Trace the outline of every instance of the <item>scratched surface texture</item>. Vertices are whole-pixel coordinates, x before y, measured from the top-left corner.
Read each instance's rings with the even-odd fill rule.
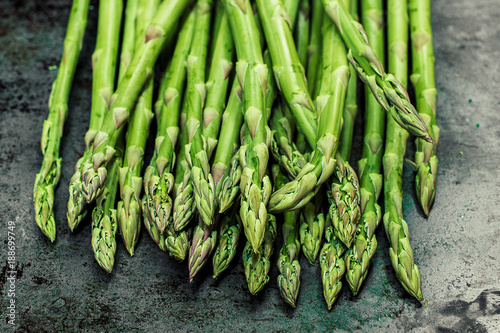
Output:
[[[65,212],[68,194],[67,185],[75,164],[84,148],[83,138],[89,121],[91,85],[91,56],[95,41],[98,1],[93,1],[83,48],[69,102],[70,114],[65,127],[61,150],[63,168],[55,204],[57,239],[53,245],[42,235],[35,223],[32,202],[32,187],[42,159],[39,146],[43,120],[47,117],[47,101],[56,72],[48,68],[59,63],[71,1],[10,0],[0,2],[0,281],[0,332],[13,330],[6,322],[7,293],[7,221],[15,221],[17,239],[16,332],[326,332],[500,332],[500,173],[500,102],[498,95],[500,88],[500,8],[496,0],[434,0],[433,7],[437,86],[439,91],[437,120],[442,130],[439,152],[438,190],[434,207],[427,219],[416,205],[413,174],[409,164],[405,162],[404,183],[404,214],[409,226],[415,257],[423,278],[422,288],[428,304],[424,306],[408,297],[394,276],[388,257],[388,244],[382,227],[378,229],[379,246],[364,287],[356,298],[345,287],[332,311],[328,312],[323,300],[318,267],[311,267],[302,259],[302,283],[297,309],[290,309],[280,298],[276,280],[278,273],[276,266],[271,269],[271,281],[262,293],[252,298],[247,289],[240,259],[218,281],[213,280],[207,269],[192,284],[188,282],[186,265],[177,263],[157,247],[143,231],[134,258],[128,257],[119,239],[115,270],[109,276],[95,263],[90,244],[90,233],[88,220],[74,234],[67,229]],[[354,157],[359,157],[361,132],[357,130]],[[406,157],[413,157],[414,143],[410,140]]]

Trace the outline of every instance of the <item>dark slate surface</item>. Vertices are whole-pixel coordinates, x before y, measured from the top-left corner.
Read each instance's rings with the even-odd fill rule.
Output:
[[[273,332],[336,331],[343,332],[500,332],[500,271],[499,248],[500,230],[499,129],[500,117],[498,100],[500,64],[500,8],[495,0],[437,0],[433,3],[438,99],[438,122],[442,130],[439,152],[440,164],[436,202],[429,218],[424,218],[415,201],[413,175],[409,164],[405,164],[404,214],[409,225],[415,256],[423,277],[422,289],[429,305],[424,306],[408,297],[394,276],[387,254],[388,246],[382,227],[378,231],[379,246],[364,287],[356,298],[345,288],[333,310],[328,312],[323,300],[318,268],[311,267],[303,260],[302,286],[297,308],[293,311],[281,300],[276,282],[277,268],[272,267],[270,283],[260,295],[253,297],[248,293],[241,263],[237,261],[219,281],[214,281],[207,270],[191,284],[187,281],[187,268],[168,257],[143,233],[134,258],[128,257],[120,240],[114,272],[109,276],[95,263],[90,245],[89,221],[74,234],[66,227],[65,212],[68,193],[67,186],[73,167],[84,148],[83,138],[89,119],[91,84],[91,58],[96,34],[97,2],[93,0],[85,42],[70,98],[70,111],[62,144],[63,169],[55,205],[58,238],[53,245],[42,235],[35,223],[31,191],[42,158],[39,147],[42,124],[47,115],[47,101],[56,72],[48,69],[59,62],[71,1],[53,0],[43,3],[30,0],[11,1],[0,3],[0,206],[1,272],[0,331],[11,330],[6,318],[8,300],[7,221],[15,221],[17,270],[16,291],[16,331],[21,332]],[[410,141],[407,155],[410,159],[415,145]]]

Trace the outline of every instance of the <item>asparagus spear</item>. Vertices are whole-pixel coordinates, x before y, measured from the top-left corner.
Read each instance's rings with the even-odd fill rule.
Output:
[[[429,129],[429,133],[434,139],[433,143],[429,143],[417,138],[416,143],[415,163],[417,171],[415,184],[417,197],[423,210],[425,215],[428,215],[434,200],[438,165],[438,159],[436,155],[436,150],[439,139],[440,130],[436,123],[436,103],[437,93],[435,81],[434,64],[434,56],[432,30],[431,19],[431,0],[416,1],[412,0],[409,5],[412,47],[412,57],[413,71],[410,78],[415,90],[417,98],[417,110]]]
[[[298,130],[305,135],[312,148],[316,147],[316,110],[309,93],[305,79],[304,70],[298,57],[291,29],[291,23],[281,0],[257,0],[257,5],[264,30],[273,65],[273,70],[275,75],[278,88],[283,94],[291,111],[296,119]]]
[[[226,98],[228,81],[232,66],[231,60],[234,46],[229,25],[227,14],[223,7],[217,7],[216,20],[220,21],[214,34],[214,38],[212,46],[213,52],[209,78],[207,83],[208,89],[207,101],[203,113],[204,121],[203,136],[208,145],[207,166],[208,164],[208,158],[215,146],[220,125],[222,110]],[[214,219],[215,209],[217,205],[214,197],[217,193],[216,186],[212,173],[205,177],[212,180],[213,186],[210,190],[206,185],[195,187],[197,190],[195,198],[199,198],[196,203],[203,208],[203,213],[200,213],[203,219],[205,225],[200,224],[195,227],[189,258],[190,280],[195,276],[208,260],[210,255],[214,251],[217,241],[217,225],[218,219]],[[242,112],[236,108],[237,112]],[[231,152],[233,147],[229,147]]]
[[[232,60],[234,52],[234,45],[226,11],[220,3],[217,3],[217,8],[216,17],[220,22],[216,30],[215,28],[211,49],[212,48],[211,65],[207,83],[207,96],[205,106],[203,110],[203,136],[207,139],[209,150],[208,156],[210,157],[217,144],[219,131],[221,126],[222,116],[228,89],[229,79],[233,66]]]
[[[288,14],[291,29],[295,26],[295,25],[299,11],[299,5],[300,7],[302,1],[300,0],[282,0],[283,5],[287,14]]]
[[[53,210],[54,198],[54,190],[59,180],[61,172],[61,159],[58,154],[64,125],[68,112],[68,99],[81,48],[87,22],[87,16],[89,5],[89,0],[74,0],[72,6],[65,38],[62,59],[58,71],[56,79],[53,84],[49,102],[49,117],[44,121],[41,140],[41,148],[43,155],[42,167],[36,177],[33,190],[35,213],[35,221],[43,233],[53,242],[56,236],[56,228]]]
[[[196,204],[197,210],[206,226],[211,226],[213,222],[215,195],[215,185],[210,170],[209,159],[208,155],[209,151],[209,145],[206,137],[202,136],[203,128],[203,110],[207,93],[207,88],[205,84],[205,68],[208,46],[208,42],[210,38],[210,29],[212,5],[213,0],[199,0],[197,4],[197,16],[195,27],[196,32],[193,38],[193,42],[188,59],[188,78],[186,94],[187,108],[187,120],[186,125],[189,140],[186,146],[186,158],[188,163],[191,168],[191,179],[194,190],[193,194]]]
[[[268,149],[270,138],[270,131],[267,126],[266,103],[265,95],[268,72],[267,66],[263,63],[262,51],[259,39],[259,35],[249,1],[225,0],[224,4],[228,15],[238,60],[236,67],[236,72],[243,94],[243,112],[245,123],[245,144],[239,149],[240,162],[243,168],[240,184],[242,193],[240,209],[240,214],[245,233],[254,252],[258,252],[263,241],[266,228],[267,214],[266,208],[271,192],[271,182],[266,172],[269,155]]]
[[[277,231],[276,219],[273,214],[269,214],[263,241],[258,251],[254,251],[253,247],[250,241],[247,241],[243,252],[243,262],[248,288],[252,295],[254,295],[261,291],[265,285],[269,280],[269,272],[271,264],[269,260],[273,252],[273,246]]]
[[[135,53],[131,62],[112,99],[112,103],[101,127],[94,140],[92,157],[90,163],[85,164],[82,170],[82,189],[88,203],[92,202],[100,193],[106,177],[106,170],[105,165],[115,152],[114,147],[124,124],[127,120],[146,81],[153,74],[153,67],[168,38],[173,32],[182,13],[191,0],[172,0],[162,2],[145,33],[140,46]]]
[[[154,154],[149,165],[146,169],[144,176],[145,206],[148,210],[146,217],[150,216],[152,220],[143,222],[150,224],[154,223],[159,232],[158,236],[164,232],[170,218],[172,209],[172,200],[170,194],[174,184],[174,174],[175,148],[178,137],[179,129],[178,125],[186,74],[186,63],[194,30],[195,16],[194,10],[188,16],[180,32],[173,56],[168,69],[163,79],[165,88],[160,91],[158,102],[155,106],[156,115],[158,122]]]
[[[383,150],[384,131],[386,114],[376,99],[372,94],[369,86],[365,86],[365,123],[364,142],[362,158],[357,164],[360,172],[361,196],[361,208],[362,214],[352,250],[348,252],[346,257],[347,271],[347,280],[353,293],[357,294],[367,274],[370,261],[374,254],[378,243],[374,234],[376,228],[380,222],[382,215],[381,208],[377,203],[382,187],[382,177],[381,173]],[[377,58],[383,61],[385,57],[384,52],[383,5],[382,0],[362,0],[361,5],[363,26],[366,30],[368,40],[374,51]]]
[[[335,166],[335,155],[338,145],[342,124],[342,115],[349,74],[345,48],[338,32],[330,20],[324,18],[322,53],[323,51],[322,80],[318,96],[316,100],[316,107],[318,111],[319,121],[316,147],[312,154],[310,162],[306,164],[294,180],[272,194],[269,204],[269,212],[279,212],[291,209],[299,209],[308,203],[318,191],[320,187],[333,173]]]
[[[323,194],[319,193],[309,203],[305,205],[301,212],[300,218],[301,224],[299,231],[300,238],[300,242],[302,246],[302,250],[309,263],[314,266],[317,265],[317,260],[321,245],[325,229],[325,216],[322,209]]]
[[[213,257],[213,278],[218,278],[222,272],[226,270],[236,254],[241,231],[241,221],[238,212],[238,207],[235,207],[229,215],[220,215],[221,220],[219,227],[219,237]]]
[[[389,252],[392,264],[397,276],[405,290],[411,295],[419,300],[423,299],[421,288],[421,278],[419,270],[415,263],[412,249],[409,240],[408,227],[402,215],[402,177],[403,163],[408,133],[397,126],[389,118],[387,130],[386,148],[383,160],[384,168],[384,199],[385,204],[384,225],[390,245]],[[388,26],[389,68],[405,86],[407,82],[408,25],[407,2],[402,0],[389,0],[388,5]]]
[[[343,160],[340,154],[336,154],[336,162],[335,175],[328,192],[328,196],[330,204],[329,213],[331,217],[336,237],[344,243],[348,248],[352,247],[358,222],[361,216],[360,205],[360,189],[358,177],[353,169],[347,161]]]
[[[181,112],[180,134],[178,158],[176,162],[174,185],[174,209],[177,203],[185,207],[180,210],[174,210],[174,214],[170,218],[165,231],[165,239],[164,244],[170,255],[179,261],[183,261],[185,258],[189,249],[189,241],[191,238],[192,229],[186,226],[191,220],[195,207],[195,203],[191,195],[187,201],[183,201],[184,198],[179,194],[187,189],[185,188],[190,185],[190,178],[189,167],[186,160],[185,149],[188,139],[187,132],[185,128],[186,108],[184,107]],[[182,223],[182,228],[177,231],[175,223],[176,217]],[[178,218],[176,213],[181,214]]]
[[[126,145],[123,166],[120,170],[120,193],[121,199],[117,205],[117,214],[120,231],[125,247],[131,256],[133,256],[136,243],[139,237],[142,211],[141,212],[142,205],[140,197],[143,183],[141,175],[142,167],[144,162],[143,157],[150,124],[154,116],[152,110],[153,81],[149,79],[143,92],[139,98],[132,117],[129,124],[126,139]],[[143,42],[142,39],[145,33],[146,28],[151,20],[159,4],[159,0],[141,0],[137,9],[136,44],[137,50]]]
[[[115,207],[116,198],[118,190],[119,174],[119,169],[122,164],[123,148],[118,148],[117,153],[112,161],[108,171],[108,177],[104,185],[105,187],[103,193],[96,199],[96,206],[93,210],[92,215],[92,236],[91,241],[95,259],[106,272],[111,273],[114,265],[114,258],[117,248],[115,236],[118,228],[117,213]],[[123,146],[123,137],[117,145]]]
[[[103,122],[114,88],[115,73],[117,58],[119,37],[123,3],[123,0],[108,0],[99,2],[99,14],[96,47],[92,57],[93,69],[92,100],[91,114],[89,128],[85,136],[85,142],[86,146],[84,154],[78,161],[75,168],[75,172],[70,181],[69,186],[69,197],[67,205],[67,213],[68,225],[72,231],[76,228],[87,214],[86,203],[81,191],[81,171],[84,163],[88,163],[90,157],[92,153],[91,150],[92,143]],[[134,0],[130,2],[134,5]]]
[[[321,59],[322,23],[324,15],[324,7],[320,0],[312,0],[311,30],[308,48],[307,80],[309,90],[315,98],[316,94],[316,83],[320,81],[317,76],[320,71]]]
[[[297,20],[297,24],[295,27],[295,43],[297,47],[297,51],[298,57],[306,73],[307,72],[307,68],[308,50],[309,42],[311,22],[310,11],[310,5],[309,0],[301,0]]]
[[[341,143],[339,147],[338,152],[344,161],[350,161],[351,150],[355,121],[358,109],[357,104],[357,86],[358,80],[354,66],[349,63],[350,76],[346,96],[343,118],[343,124],[341,136]],[[351,15],[357,22],[358,18],[358,1],[348,1]]]
[[[281,295],[288,304],[295,308],[295,306],[300,286],[300,273],[301,269],[298,257],[300,253],[300,245],[298,229],[298,220],[300,215],[300,211],[289,211],[284,213],[284,222],[282,226],[282,230],[283,244],[280,251],[278,261],[278,266],[280,273],[277,280]],[[276,188],[283,186],[288,180],[284,174],[280,170],[279,164],[273,165],[274,184]]]
[[[271,151],[275,159],[283,170],[291,177],[296,178],[297,176],[307,163],[307,159],[304,155],[300,153],[293,140],[293,128],[289,118],[284,114],[284,106],[277,102],[272,113],[271,120],[271,127],[273,131],[273,139],[271,143]]]
[[[239,160],[239,155],[237,151],[239,147],[239,139],[240,131],[243,121],[242,107],[239,95],[241,96],[241,90],[237,78],[235,78],[233,84],[227,106],[224,112],[219,139],[211,171],[216,187],[216,197],[219,208],[221,214],[230,208],[240,193],[239,183],[242,170]]]
[[[214,250],[216,245],[218,232],[214,226],[207,226],[199,217],[199,223],[194,227],[188,259],[189,279],[191,283],[196,275],[206,263]]]
[[[326,241],[321,250],[319,258],[320,258],[321,276],[323,287],[323,294],[329,310],[332,308],[334,302],[335,302],[342,287],[342,283],[341,281],[346,269],[346,264],[343,258],[343,256],[346,250],[345,246],[335,235],[331,221],[331,219],[328,215],[326,225],[327,225],[325,235]]]
[[[338,28],[346,45],[349,50],[348,54],[348,58],[355,68],[361,80],[369,86],[373,95],[386,111],[390,113],[400,126],[406,129],[413,134],[429,142],[434,141],[429,133],[426,125],[410,102],[407,91],[395,77],[391,74],[386,73],[381,61],[377,57],[373,49],[369,46],[366,38],[366,34],[362,26],[352,18],[342,1],[336,0],[322,0],[326,12],[330,18]]]

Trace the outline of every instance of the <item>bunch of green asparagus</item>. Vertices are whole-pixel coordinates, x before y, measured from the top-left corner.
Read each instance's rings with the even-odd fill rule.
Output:
[[[70,181],[67,217],[69,228],[75,232],[91,209],[92,248],[99,265],[111,274],[119,236],[132,257],[143,225],[157,246],[179,261],[187,260],[190,281],[211,261],[214,279],[222,274],[238,254],[238,244],[245,244],[241,258],[250,293],[256,294],[268,283],[273,250],[279,245],[277,282],[284,300],[293,308],[297,303],[300,285],[301,251],[312,266],[319,263],[326,305],[330,309],[340,293],[343,275],[354,295],[359,292],[378,244],[375,230],[382,219],[390,245],[389,257],[398,278],[407,292],[422,301],[421,278],[410,244],[407,225],[402,214],[402,169],[408,135],[415,135],[416,195],[426,216],[435,197],[439,129],[436,124],[436,102],[430,0],[360,0],[318,0],[126,0],[100,0],[96,47],[91,60],[93,65],[92,105],[84,152]],[[71,86],[87,23],[88,0],[74,0],[64,44],[63,56],[49,102],[49,117],[44,123],[41,145],[44,159],[34,187],[35,221],[49,240],[55,241],[54,191],[61,173],[60,145]],[[358,108],[358,77],[365,85],[363,152],[356,169],[350,164],[355,121]],[[417,101],[415,110],[406,91],[409,51],[412,59],[411,79]],[[149,132],[156,122],[153,156],[145,156]],[[384,188],[384,216],[378,201]],[[161,77],[157,86],[154,77]]]

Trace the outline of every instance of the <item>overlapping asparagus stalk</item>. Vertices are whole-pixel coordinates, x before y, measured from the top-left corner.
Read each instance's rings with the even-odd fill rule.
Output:
[[[417,171],[415,184],[417,197],[425,215],[428,215],[431,207],[434,201],[435,194],[438,163],[438,159],[436,155],[436,150],[439,139],[440,130],[436,123],[436,103],[437,93],[435,80],[434,63],[434,55],[432,31],[431,16],[431,0],[426,0],[419,1],[411,0],[409,6],[411,34],[412,64],[413,68],[411,77],[411,81],[415,89],[417,110],[429,129],[429,133],[434,139],[433,144],[417,138],[416,143],[415,163]]]
[[[207,88],[205,84],[205,74],[206,62],[210,37],[211,16],[213,0],[199,0],[196,7],[197,15],[195,26],[195,34],[193,37],[193,42],[188,59],[188,74],[186,96],[187,116],[186,129],[188,133],[188,143],[186,147],[186,158],[191,169],[191,180],[194,190],[193,194],[195,199],[197,210],[206,226],[211,226],[213,222],[215,198],[215,186],[210,171],[209,156],[208,158],[209,148],[207,138],[203,136],[203,110],[207,93]]]
[[[312,11],[311,16],[311,30],[308,48],[307,80],[309,90],[313,97],[315,97],[317,93],[316,84],[320,80],[317,76],[320,72],[321,61],[322,27],[322,23],[324,16],[324,8],[321,0],[311,0],[311,7]]]
[[[157,132],[155,142],[155,150],[149,166],[146,169],[144,175],[145,207],[150,220],[144,222],[149,224],[154,223],[159,235],[163,233],[170,219],[173,205],[171,194],[174,184],[175,149],[179,133],[179,116],[182,104],[186,76],[187,58],[190,48],[193,34],[196,12],[192,11],[187,17],[180,31],[173,56],[163,80],[165,81],[164,88],[159,94],[159,98],[155,108],[157,123]]]
[[[91,161],[83,166],[82,173],[82,189],[88,203],[93,202],[100,193],[107,174],[106,165],[113,155],[115,150],[114,146],[123,129],[123,125],[128,119],[147,79],[153,75],[153,67],[169,36],[173,33],[178,20],[191,0],[174,0],[162,2],[145,33],[140,45],[137,49],[132,60],[112,99],[112,103],[101,127],[94,140]]]
[[[346,250],[345,246],[335,235],[331,219],[328,215],[327,219],[325,235],[325,242],[320,252],[319,259],[321,270],[321,276],[323,287],[323,293],[329,311],[331,309],[339,294],[342,287],[342,278],[346,270],[346,264],[343,257]]]
[[[330,178],[335,168],[335,156],[341,132],[343,110],[349,75],[349,70],[344,46],[340,37],[330,20],[324,18],[322,56],[323,61],[322,68],[321,82],[318,95],[316,99],[316,107],[319,119],[316,148],[313,152],[309,163],[305,165],[295,179],[274,193],[270,199],[269,212],[279,212],[303,207],[311,200],[318,191],[321,185]]]
[[[108,176],[104,185],[104,192],[96,199],[96,206],[93,210],[92,215],[92,236],[91,241],[95,259],[98,263],[106,272],[111,273],[114,265],[114,259],[117,247],[116,240],[116,234],[118,226],[117,212],[115,206],[119,183],[119,170],[123,162],[123,148],[118,146],[123,146],[124,137],[117,144],[117,153],[112,161],[108,171]]]
[[[250,241],[247,240],[242,257],[246,279],[249,290],[253,296],[263,289],[269,280],[269,271],[271,266],[270,259],[274,249],[273,245],[277,234],[277,226],[275,216],[269,213],[267,222],[265,226],[265,231],[263,241],[258,250],[259,251],[254,251],[253,247]]]
[[[149,80],[145,85],[144,90],[138,100],[127,130],[126,141],[126,145],[123,166],[120,170],[120,195],[121,199],[117,205],[117,214],[120,232],[125,246],[131,257],[134,253],[135,246],[139,236],[142,216],[142,206],[140,197],[143,185],[142,174],[142,170],[145,147],[148,135],[149,126],[154,116],[152,111],[153,81]],[[137,10],[136,43],[136,51],[143,42],[143,38],[146,28],[151,20],[159,4],[159,0],[145,0],[140,2]]]
[[[409,240],[408,226],[402,216],[402,203],[403,199],[402,184],[403,163],[408,133],[397,126],[392,119],[389,119],[387,129],[386,147],[383,159],[384,169],[384,191],[385,213],[383,219],[386,232],[390,244],[389,253],[392,265],[401,284],[408,293],[419,300],[423,299],[421,288],[421,278],[419,270],[415,263],[412,249]],[[407,1],[401,0],[388,0],[388,23],[389,69],[405,86],[407,82],[408,48],[408,31]]]
[[[76,228],[87,214],[87,204],[81,190],[81,171],[84,164],[88,162],[92,153],[91,149],[93,141],[102,124],[113,94],[119,41],[121,19],[123,4],[123,0],[104,0],[99,3],[99,12],[97,38],[95,50],[92,57],[93,71],[92,94],[92,104],[89,128],[85,136],[85,142],[86,146],[84,154],[78,161],[75,168],[75,172],[70,181],[69,186],[69,197],[67,205],[67,213],[68,225],[72,231]],[[134,6],[135,2],[131,1],[131,6]]]
[[[429,134],[427,126],[409,100],[408,93],[401,83],[391,74],[386,73],[382,64],[371,47],[369,46],[363,26],[353,19],[345,5],[339,0],[322,0],[326,12],[330,18],[338,28],[349,51],[348,58],[355,68],[360,78],[370,88],[373,95],[386,111],[390,113],[400,126],[406,129],[413,134],[431,143],[433,139]]]
[[[308,56],[308,49],[310,40],[311,16],[311,10],[309,0],[300,0],[300,5],[297,19],[297,23],[295,27],[295,45],[296,43],[298,57],[303,67],[305,72],[307,73]]]
[[[212,259],[213,265],[213,277],[218,278],[229,266],[236,255],[242,227],[238,211],[240,207],[234,207],[231,213],[229,214],[222,215],[219,224],[219,239]]]
[[[241,96],[241,89],[237,78],[235,77],[231,90],[227,106],[224,112],[218,143],[211,171],[216,187],[216,198],[219,209],[219,213],[224,213],[230,208],[238,197],[241,191],[239,185],[242,169],[239,160],[239,154],[238,152],[240,140],[240,132],[243,121],[242,104],[239,96]]]
[[[74,0],[72,6],[65,38],[62,59],[58,69],[57,77],[53,84],[49,102],[49,111],[48,118],[44,121],[41,140],[41,148],[43,155],[42,167],[36,177],[33,190],[33,195],[35,211],[35,221],[43,233],[53,242],[56,237],[56,227],[53,210],[54,200],[54,190],[59,180],[61,172],[61,159],[59,155],[59,150],[64,124],[68,114],[68,98],[81,49],[87,21],[87,16],[89,5],[89,0]]]
[[[249,1],[225,0],[224,4],[229,18],[233,39],[235,44],[238,61],[236,65],[236,72],[243,94],[243,112],[245,123],[245,144],[239,149],[240,162],[243,168],[240,184],[242,193],[240,209],[240,214],[245,233],[256,256],[259,252],[261,245],[264,241],[267,219],[267,205],[272,189],[271,182],[266,173],[269,156],[270,131],[267,125],[266,104],[265,94],[268,70],[263,61],[262,50],[259,39],[259,35]]]
[[[320,192],[301,210],[300,219],[301,224],[299,230],[300,242],[302,246],[302,250],[309,263],[314,266],[318,263],[317,261],[325,230],[325,216],[322,205],[323,201],[323,194]]]
[[[280,272],[278,276],[278,284],[282,297],[290,306],[295,307],[300,286],[300,277],[301,267],[298,259],[300,252],[301,245],[299,239],[299,221],[300,211],[289,211],[284,213],[284,222],[282,226],[282,231],[283,243],[279,254],[278,263],[278,268]],[[279,165],[273,165],[274,185],[278,188],[284,185],[288,180],[286,176],[281,172]]]
[[[382,188],[382,167],[383,145],[386,113],[373,95],[369,86],[365,86],[365,120],[364,143],[362,157],[358,162],[361,190],[361,216],[353,247],[346,255],[347,272],[346,277],[353,294],[357,294],[367,274],[370,261],[375,252],[377,245],[375,230],[382,218],[381,209],[377,202]],[[383,0],[362,0],[361,5],[362,21],[366,31],[368,40],[377,58],[381,60],[385,60],[383,18]]]

